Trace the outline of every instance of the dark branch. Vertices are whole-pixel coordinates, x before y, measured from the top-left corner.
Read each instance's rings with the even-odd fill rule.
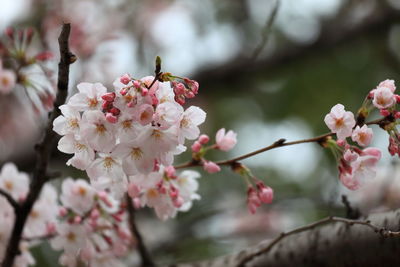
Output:
[[[133,207],[131,198],[127,195],[127,205],[129,217],[129,221],[130,229],[136,240],[137,244],[137,248],[141,258],[141,266],[146,267],[151,267],[156,266],[153,261],[145,245],[142,237],[136,225],[135,220],[135,212],[134,207]]]
[[[15,213],[17,214],[19,210],[20,207],[16,200],[7,192],[2,189],[0,189],[0,195],[4,196],[13,208]]]
[[[60,49],[60,57],[58,77],[58,90],[53,110],[50,114],[46,129],[42,141],[35,147],[37,152],[36,165],[30,185],[30,189],[26,199],[21,205],[19,211],[16,215],[14,226],[12,232],[7,248],[4,260],[2,264],[3,267],[8,267],[13,266],[14,260],[19,253],[19,244],[21,240],[23,230],[28,217],[35,202],[39,196],[43,185],[51,178],[47,172],[47,168],[54,142],[56,138],[56,134],[52,129],[54,119],[61,114],[59,108],[60,105],[64,104],[68,93],[69,71],[69,67],[77,58],[70,52],[68,43],[70,32],[70,24],[64,24],[58,40]]]

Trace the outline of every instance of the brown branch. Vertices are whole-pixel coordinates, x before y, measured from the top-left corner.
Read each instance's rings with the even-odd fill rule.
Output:
[[[235,253],[208,260],[198,262],[177,264],[172,266],[177,267],[211,267],[234,266],[238,267],[288,266],[372,266],[399,266],[400,260],[397,255],[400,250],[400,210],[396,211],[374,214],[364,219],[354,220],[337,217],[328,217],[323,219],[287,232],[282,233],[274,238],[251,247],[247,247]]]
[[[2,263],[2,267],[8,267],[13,266],[15,257],[20,253],[19,248],[19,244],[21,240],[22,234],[25,224],[33,206],[39,195],[43,186],[50,178],[47,172],[47,168],[50,156],[56,136],[55,132],[52,129],[54,119],[61,114],[58,107],[63,104],[64,104],[68,93],[69,71],[69,67],[77,58],[70,52],[68,43],[70,32],[70,24],[64,24],[58,40],[60,48],[60,57],[58,77],[58,81],[57,85],[58,89],[57,96],[54,104],[54,108],[49,117],[43,140],[39,144],[35,146],[37,154],[36,161],[36,165],[30,185],[30,189],[26,199],[21,205],[16,217],[12,232],[7,248],[4,261]]]
[[[1,195],[6,198],[6,199],[13,208],[16,215],[18,213],[20,206],[18,202],[7,192],[4,190],[0,188],[0,195]]]
[[[264,152],[281,147],[300,144],[307,143],[318,143],[322,144],[326,139],[335,134],[331,133],[327,133],[316,137],[289,142],[286,142],[286,139],[280,139],[276,141],[270,145],[254,151],[234,158],[226,160],[216,161],[215,163],[219,165],[234,166],[237,162]],[[191,161],[175,166],[174,165],[175,169],[180,169],[184,168],[202,166],[203,164],[201,161],[192,159]],[[377,119],[365,124],[369,125],[376,124],[383,128],[385,124],[391,123],[393,121],[389,118],[385,117],[383,118]]]
[[[278,237],[273,240],[265,247],[261,249],[254,253],[252,253],[243,258],[237,265],[239,267],[244,267],[248,262],[252,260],[256,257],[261,255],[269,251],[277,244],[283,239],[289,236],[309,230],[313,229],[326,224],[334,222],[344,223],[350,226],[355,225],[361,225],[365,226],[369,228],[375,232],[380,234],[383,237],[400,237],[400,231],[391,231],[373,224],[368,220],[365,221],[361,220],[354,220],[338,217],[328,217],[305,226],[301,227],[295,229],[285,233],[285,232],[281,233]]]
[[[145,245],[142,237],[136,225],[135,220],[135,210],[132,204],[132,199],[128,196],[126,197],[127,201],[127,206],[129,218],[129,224],[131,232],[134,236],[136,239],[137,244],[137,248],[141,258],[141,266],[146,267],[151,267],[156,266],[151,257]]]

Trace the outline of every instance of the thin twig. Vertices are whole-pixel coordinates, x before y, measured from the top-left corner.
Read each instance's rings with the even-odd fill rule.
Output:
[[[0,188],[0,195],[4,196],[13,208],[16,215],[18,213],[20,206],[18,202],[7,192],[4,190]]]
[[[261,41],[254,51],[251,57],[251,59],[255,60],[261,52],[262,50],[268,42],[273,23],[274,23],[280,4],[280,0],[276,0],[275,3],[275,5],[263,29],[262,33],[262,37]]]
[[[36,161],[36,165],[30,185],[29,192],[25,200],[20,206],[19,211],[16,215],[16,217],[12,232],[7,248],[4,261],[2,263],[2,267],[8,267],[13,266],[15,257],[20,253],[19,248],[19,244],[21,240],[23,230],[28,217],[35,202],[39,196],[42,188],[45,183],[50,180],[50,176],[47,172],[47,168],[50,156],[56,136],[55,132],[52,130],[54,119],[60,115],[59,106],[65,103],[68,91],[69,73],[69,67],[77,58],[70,52],[68,43],[70,32],[70,24],[63,24],[62,30],[58,40],[60,48],[60,57],[58,77],[58,90],[56,99],[54,104],[54,108],[50,115],[41,143],[35,146],[37,154]]]
[[[374,225],[368,220],[364,221],[360,220],[353,220],[344,218],[336,217],[328,217],[305,226],[297,228],[291,231],[281,233],[278,237],[273,240],[265,247],[261,249],[254,253],[252,253],[243,258],[237,265],[239,267],[244,267],[248,262],[261,255],[269,251],[278,243],[283,239],[291,235],[310,230],[323,225],[334,222],[342,223],[346,224],[350,226],[355,225],[362,225],[371,228],[374,232],[378,233],[383,237],[400,237],[400,231],[391,231],[381,227]]]
[[[132,204],[132,199],[128,196],[126,197],[127,201],[127,206],[129,217],[129,223],[130,229],[132,233],[136,239],[137,244],[137,248],[141,258],[141,266],[144,267],[151,267],[156,266],[151,257],[145,245],[142,237],[136,225],[135,220],[135,210]]]
[[[280,139],[276,141],[272,144],[263,148],[254,151],[234,158],[226,160],[216,161],[215,163],[222,166],[232,166],[239,161],[256,155],[267,151],[281,147],[300,144],[307,143],[318,143],[322,144],[326,139],[335,133],[327,133],[316,137],[288,142],[284,139]],[[180,169],[184,168],[201,166],[203,165],[202,161],[195,160],[191,160],[191,161],[175,166],[174,165],[175,169]],[[378,119],[372,121],[365,124],[369,125],[376,124],[381,125],[382,123],[386,123],[387,119],[386,117]]]

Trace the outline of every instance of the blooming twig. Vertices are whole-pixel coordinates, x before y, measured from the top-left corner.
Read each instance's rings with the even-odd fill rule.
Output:
[[[276,141],[270,145],[254,151],[234,158],[226,160],[216,161],[215,164],[220,165],[230,166],[234,167],[238,162],[242,160],[256,155],[267,151],[281,147],[300,144],[305,143],[318,143],[323,144],[326,139],[335,133],[327,133],[322,135],[307,139],[298,140],[289,142],[286,142],[286,139],[280,139]],[[175,166],[175,169],[180,169],[184,168],[202,166],[203,162],[197,160],[193,160],[188,162]],[[366,123],[368,125],[376,124],[382,127],[384,127],[383,123],[387,123],[387,118],[385,117]]]

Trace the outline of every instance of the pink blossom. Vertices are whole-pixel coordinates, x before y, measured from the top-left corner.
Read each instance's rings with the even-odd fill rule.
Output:
[[[128,75],[130,74],[124,74],[124,75],[120,77],[120,82],[126,85],[130,82],[132,78]]]
[[[353,113],[344,110],[344,106],[342,104],[338,104],[333,107],[332,106],[331,112],[326,115],[324,120],[329,129],[334,133],[336,133],[339,140],[343,140],[347,137],[351,136],[352,132],[352,128],[354,127],[355,123],[355,121]]]
[[[376,108],[380,109],[384,109],[392,107],[396,102],[396,99],[391,89],[392,88],[382,87],[378,87],[374,92],[373,103]]]
[[[376,174],[376,166],[378,162],[381,157],[381,153],[379,149],[375,148],[367,148],[362,151],[360,151],[359,155],[356,159],[352,161],[347,163],[342,161],[343,166],[339,167],[340,173],[339,177],[341,181],[345,186],[351,190],[355,190],[359,188],[366,180],[374,178]]]
[[[373,136],[373,132],[372,129],[367,127],[367,125],[363,125],[361,128],[358,126],[357,125],[352,134],[352,139],[353,141],[358,143],[361,146],[368,146],[371,142]]]
[[[392,80],[387,79],[387,80],[380,82],[380,85],[379,83],[378,88],[383,87],[389,88],[391,91],[392,93],[393,91],[393,94],[396,89],[395,82],[396,81]]]
[[[237,134],[231,130],[229,130],[225,135],[225,128],[221,128],[216,134],[216,142],[217,148],[224,151],[228,151],[232,149],[236,144],[237,143],[237,139],[236,138]]]
[[[202,147],[201,143],[197,141],[195,141],[192,145],[191,147],[192,151],[196,153],[200,151]]]
[[[208,135],[204,134],[200,135],[200,136],[198,140],[200,143],[200,144],[204,145],[208,143],[210,139]]]
[[[215,173],[220,171],[221,170],[219,166],[215,163],[211,161],[205,161],[203,165],[204,170],[208,172],[209,173]]]

